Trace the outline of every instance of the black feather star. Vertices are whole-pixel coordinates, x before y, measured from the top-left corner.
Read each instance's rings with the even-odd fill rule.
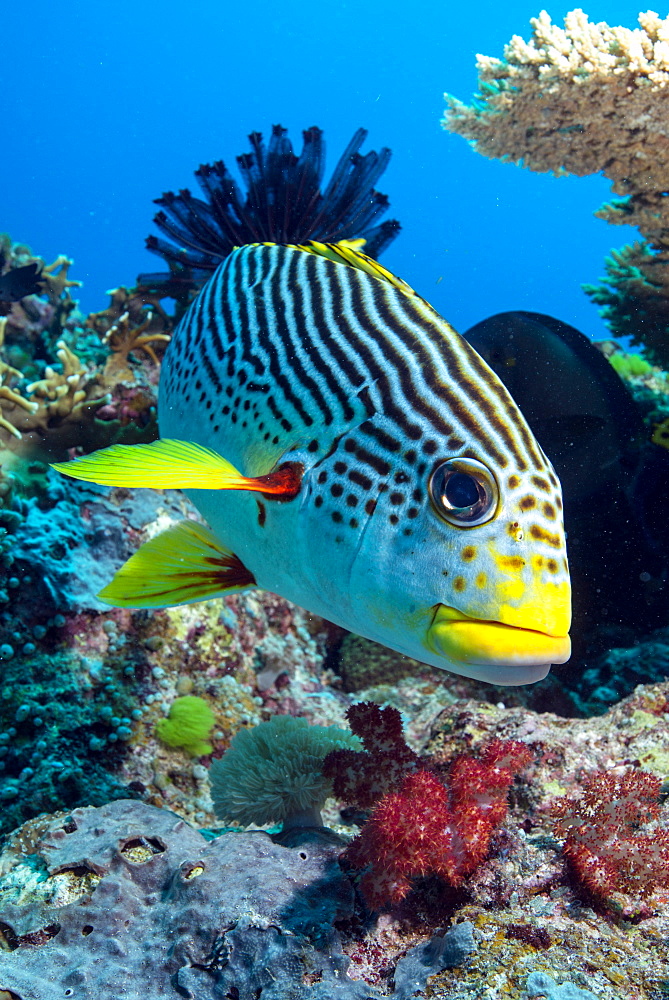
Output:
[[[303,132],[303,147],[299,157],[295,155],[285,128],[275,125],[267,149],[259,132],[250,134],[251,152],[236,157],[245,190],[240,188],[222,161],[202,166],[194,173],[205,198],[196,198],[186,188],[177,194],[168,192],[155,202],[163,208],[153,220],[165,238],[148,236],[146,248],[162,256],[171,268],[169,274],[140,274],[138,284],[180,299],[202,285],[234,247],[254,242],[302,243],[308,240],[331,242],[363,238],[365,254],[376,258],[401,230],[398,220],[377,221],[388,208],[388,198],[373,188],[387,166],[392,152],[386,148],[362,155],[359,150],[368,133],[358,128],[342,154],[325,189],[321,190],[325,161],[325,145],[321,128],[313,127]]]

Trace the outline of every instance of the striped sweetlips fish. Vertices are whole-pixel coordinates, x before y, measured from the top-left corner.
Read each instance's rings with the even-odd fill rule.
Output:
[[[159,397],[160,440],[150,445],[115,446],[55,467],[70,476],[108,485],[185,489],[210,527],[188,519],[142,545],[99,596],[116,606],[155,608],[195,602],[256,586],[272,591],[348,629],[431,665],[499,684],[533,683],[569,656],[570,593],[559,480],[504,385],[468,343],[409,286],[347,243],[302,245],[252,244],[235,249],[220,265],[180,321],[163,359]]]

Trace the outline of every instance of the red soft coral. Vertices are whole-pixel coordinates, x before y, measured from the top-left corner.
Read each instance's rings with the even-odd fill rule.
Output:
[[[352,730],[364,740],[365,752],[335,750],[326,757],[325,771],[333,780],[335,793],[364,808],[376,804],[361,832],[342,855],[342,860],[357,869],[367,868],[360,885],[367,902],[374,909],[401,901],[410,891],[413,878],[435,873],[451,886],[458,886],[485,860],[493,833],[506,813],[508,788],[516,774],[532,757],[526,745],[510,741],[492,740],[477,758],[464,754],[451,763],[446,786],[430,769],[428,761],[413,753],[404,743],[398,711],[365,703],[351,707],[348,714]]]
[[[382,709],[374,703],[361,702],[348,707],[347,716],[351,729],[363,741],[364,751],[336,750],[329,753],[324,762],[324,775],[332,780],[334,795],[362,809],[370,808],[382,795],[398,789],[406,775],[424,767],[421,758],[408,747],[403,737],[401,717],[398,710],[390,706]]]
[[[659,829],[644,833],[638,832],[641,826],[658,818],[661,780],[648,772],[629,770],[620,776],[606,771],[594,773],[585,782],[582,795],[577,799],[565,797],[556,801],[551,812],[557,819],[557,832],[566,837],[563,850],[577,878],[599,903],[617,905],[626,916],[646,916],[651,912],[644,904],[658,889],[669,888],[669,830]]]

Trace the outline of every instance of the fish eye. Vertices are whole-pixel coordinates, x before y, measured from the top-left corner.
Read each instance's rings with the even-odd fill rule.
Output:
[[[493,518],[497,509],[499,498],[498,486],[491,472],[479,461],[468,458],[459,458],[446,461],[437,466],[431,476],[428,487],[431,501],[436,512],[441,518],[454,525],[468,527],[479,525]]]

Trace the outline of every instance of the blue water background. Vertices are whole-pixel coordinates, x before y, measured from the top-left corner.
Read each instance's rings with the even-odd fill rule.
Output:
[[[466,101],[476,87],[475,53],[500,56],[504,44],[515,32],[529,38],[529,18],[539,13],[541,0],[467,3],[421,0],[410,4],[258,0],[236,4],[207,0],[58,4],[38,0],[29,4],[4,4],[2,13],[3,151],[0,161],[0,228],[48,259],[65,252],[76,260],[71,275],[84,281],[79,300],[86,311],[105,307],[107,288],[132,284],[141,270],[161,270],[161,260],[143,250],[144,237],[152,230],[153,199],[165,190],[194,187],[192,173],[199,163],[222,158],[230,164],[247,146],[246,135],[279,122],[288,128],[299,150],[302,129],[316,123],[326,131],[330,168],[357,126],[370,129],[366,149],[390,145],[394,157],[381,185],[404,229],[383,260],[429,299],[460,331],[496,311],[519,308],[549,312],[598,339],[607,331],[579,285],[601,277],[606,252],[635,238],[637,231],[596,220],[591,214],[609,195],[609,183],[601,177],[555,179],[475,155],[464,140],[439,128],[445,89]],[[591,19],[636,27],[637,3],[594,0],[586,7]],[[554,3],[549,12],[559,24],[570,5]]]

